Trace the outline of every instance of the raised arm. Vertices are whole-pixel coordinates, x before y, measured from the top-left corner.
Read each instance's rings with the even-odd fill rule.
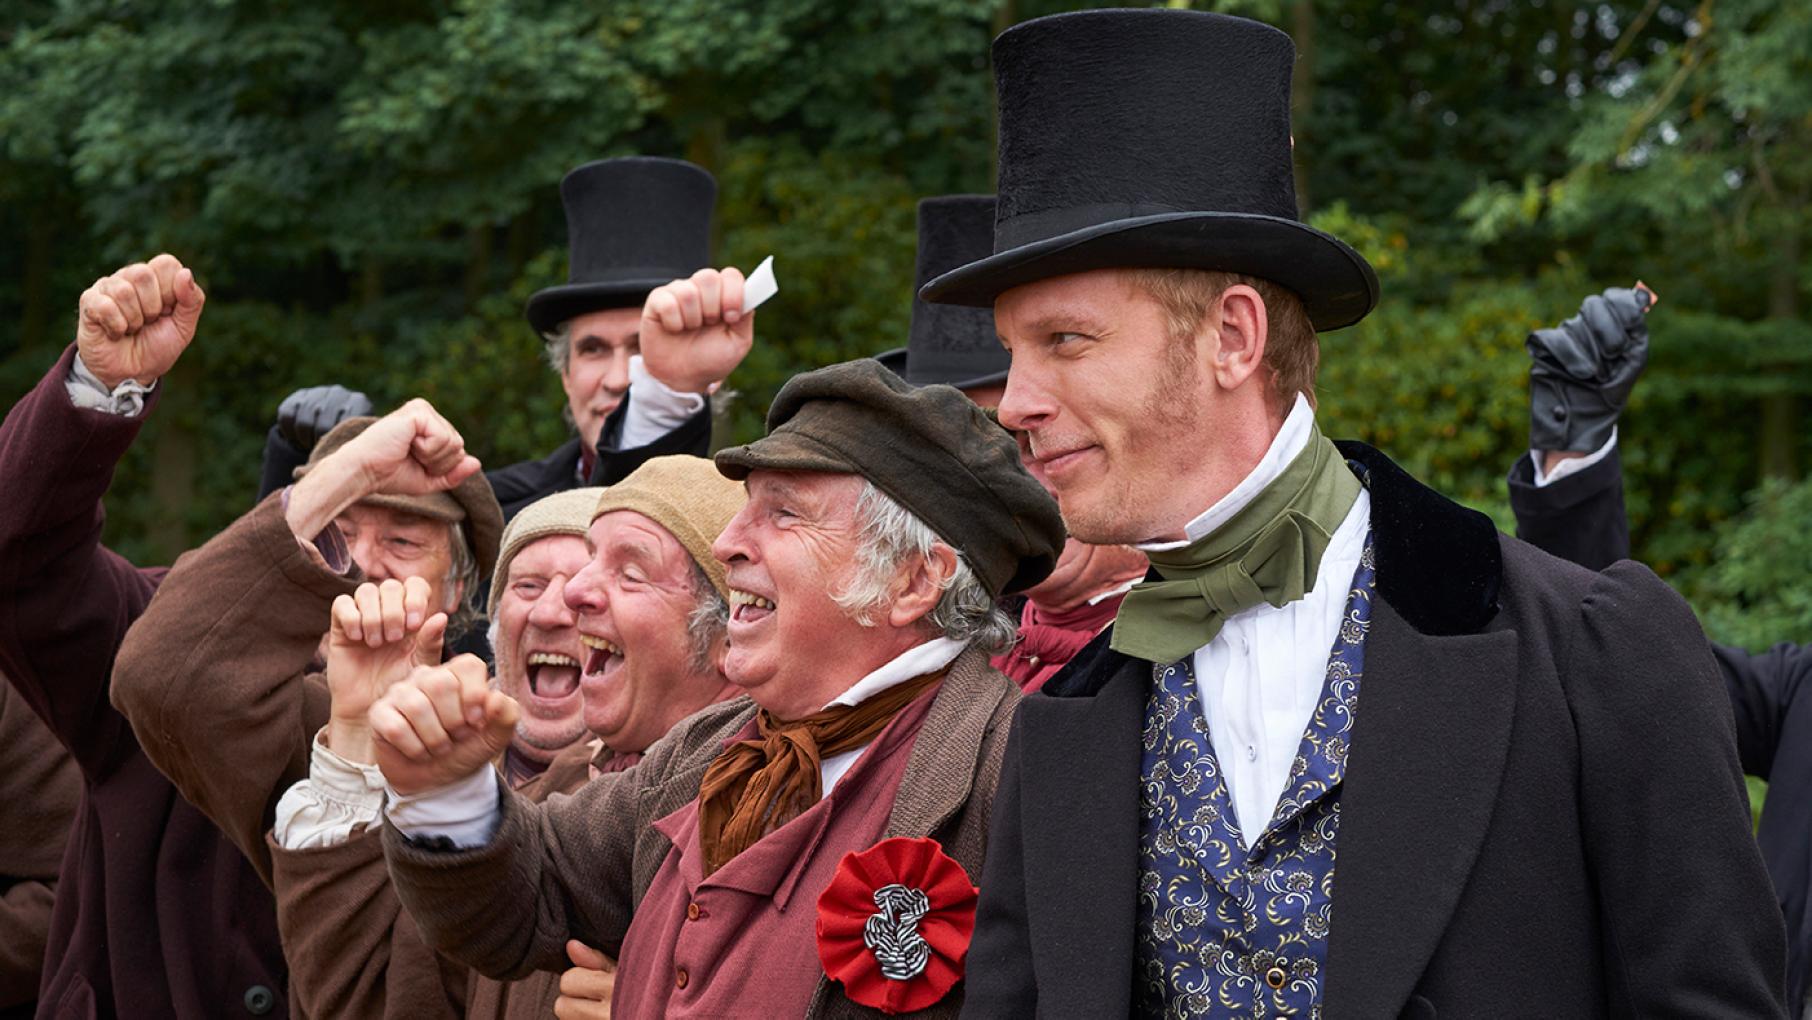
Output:
[[[157,398],[157,384],[194,336],[205,299],[191,272],[167,254],[100,279],[81,296],[75,342],[44,379],[11,409],[0,429],[0,478],[5,478],[6,498],[0,501],[0,669],[91,777],[103,776],[132,753],[130,729],[108,702],[108,679],[120,640],[151,597],[162,571],[143,571],[101,546],[102,502],[118,465]]]

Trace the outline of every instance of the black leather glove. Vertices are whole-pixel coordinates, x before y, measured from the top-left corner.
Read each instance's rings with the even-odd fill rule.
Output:
[[[280,435],[300,452],[305,454],[312,449],[317,440],[345,418],[371,414],[374,406],[364,393],[335,384],[298,389],[281,402],[278,412],[277,428]]]
[[[1530,371],[1531,424],[1529,445],[1536,451],[1568,451],[1589,453],[1605,445],[1648,358],[1648,338],[1645,317],[1653,296],[1644,289],[1612,288],[1584,300],[1580,313],[1555,327],[1533,331],[1525,342],[1533,360]]]

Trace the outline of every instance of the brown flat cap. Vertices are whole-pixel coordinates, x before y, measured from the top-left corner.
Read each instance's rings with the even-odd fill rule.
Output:
[[[997,596],[1023,590],[1048,577],[1067,538],[1056,503],[1022,466],[1012,437],[956,389],[942,384],[914,388],[872,359],[863,358],[795,376],[782,387],[767,416],[768,435],[754,443],[721,451],[714,460],[724,476],[740,480],[759,469],[852,473],[862,476],[926,523],[941,538],[962,554],[989,591]]]
[[[478,471],[451,490],[420,496],[378,494],[366,497],[361,502],[447,522],[462,522],[482,579],[489,580],[496,563],[504,524],[501,508],[483,471]],[[315,465],[371,426],[379,418],[366,416],[346,418],[317,441],[306,463],[295,470],[294,477],[300,479]]]

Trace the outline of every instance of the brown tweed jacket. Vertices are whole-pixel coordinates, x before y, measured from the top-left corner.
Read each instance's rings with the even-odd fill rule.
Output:
[[[672,846],[651,824],[696,797],[703,773],[726,741],[752,718],[757,708],[745,696],[707,708],[678,725],[631,770],[599,777],[573,797],[554,797],[542,806],[502,789],[502,817],[496,837],[483,848],[456,853],[414,846],[386,822],[384,839],[395,889],[428,942],[485,974],[508,979],[562,964],[565,940],[572,937],[616,956],[636,909]],[[974,879],[981,874],[988,823],[1010,720],[1021,695],[1014,684],[989,666],[986,653],[972,648],[957,657],[935,697],[908,759],[907,772],[889,816],[886,837],[935,837]],[[823,978],[806,1015],[813,1017],[877,1017],[881,1014],[852,1003]],[[920,1016],[955,1016],[962,1002],[959,988]]]

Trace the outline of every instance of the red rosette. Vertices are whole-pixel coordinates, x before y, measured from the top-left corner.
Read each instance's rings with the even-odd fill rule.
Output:
[[[889,838],[864,851],[845,853],[832,880],[819,898],[816,930],[819,955],[828,977],[841,983],[851,1001],[892,1014],[921,1010],[941,1000],[961,978],[974,927],[978,891],[963,868],[931,838]]]

